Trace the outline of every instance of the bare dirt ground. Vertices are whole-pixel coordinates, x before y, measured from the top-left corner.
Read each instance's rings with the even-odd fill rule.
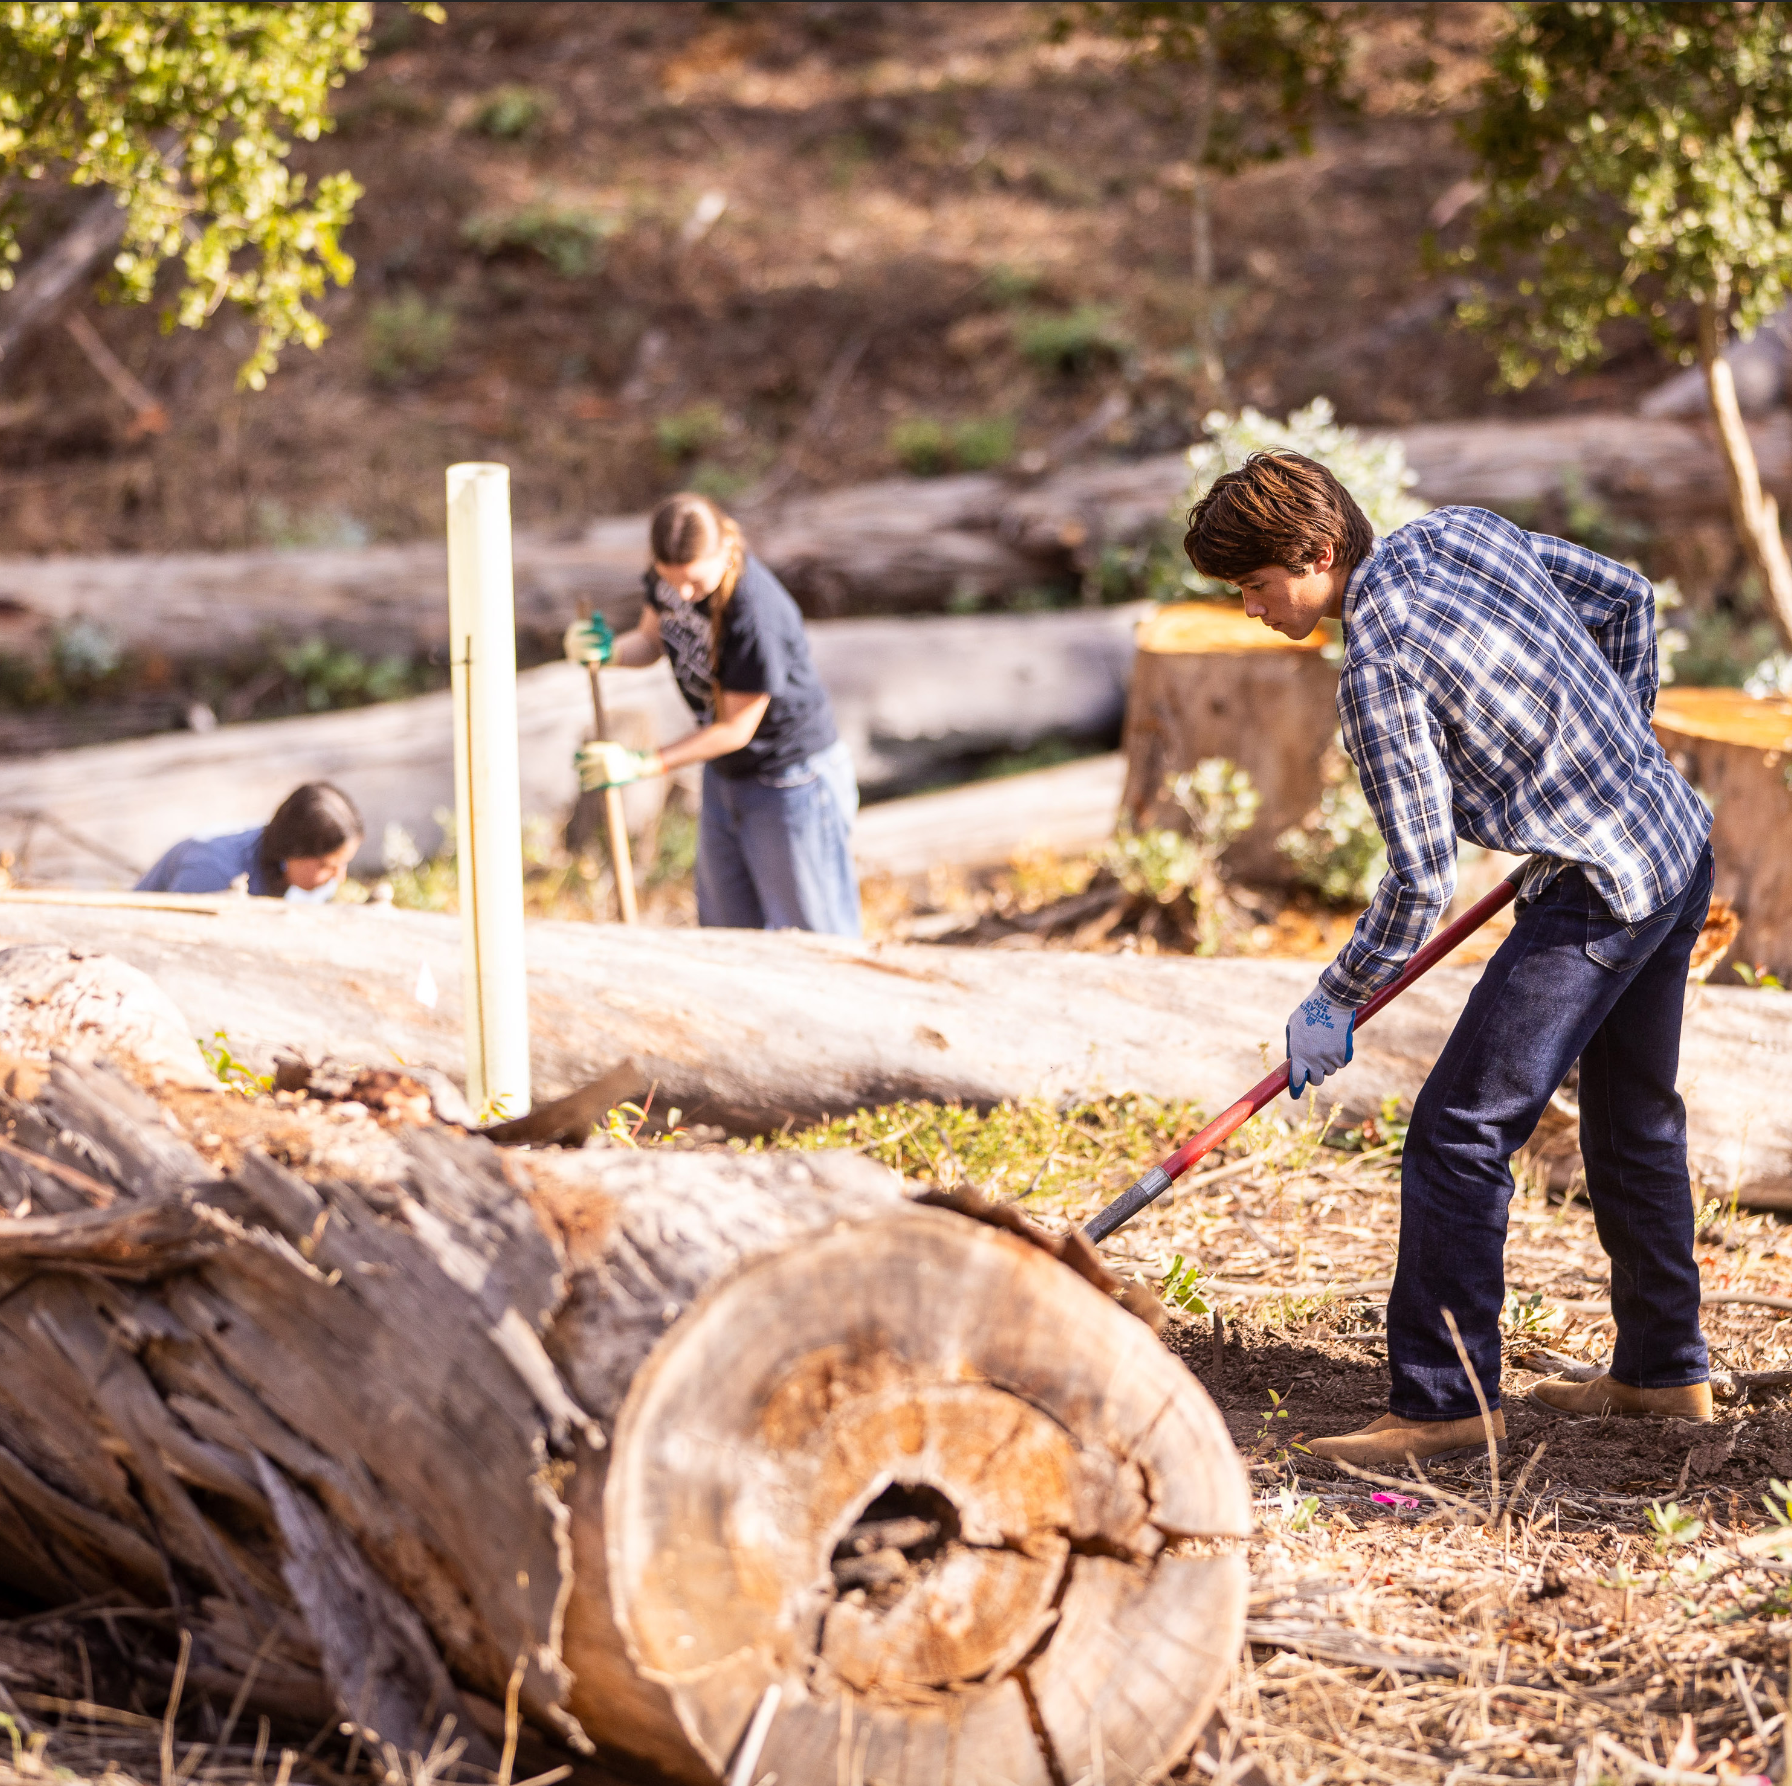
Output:
[[[1580,1187],[1563,1200],[1537,1189],[1520,1158],[1508,1253],[1507,1448],[1497,1484],[1481,1455],[1377,1482],[1353,1479],[1307,1456],[1305,1440],[1358,1425],[1386,1406],[1382,1310],[1398,1227],[1399,1112],[1345,1134],[1319,1133],[1269,1112],[1240,1133],[1231,1147],[1104,1248],[1109,1264],[1155,1290],[1172,1310],[1166,1338],[1216,1399],[1258,1488],[1247,1647],[1207,1747],[1177,1778],[1306,1786],[1333,1781],[1421,1782],[1779,1778],[1785,1745],[1792,1547],[1762,1504],[1792,1472],[1792,1409],[1783,1390],[1749,1383],[1748,1373],[1792,1366],[1792,1230],[1707,1200],[1698,1232],[1713,1358],[1730,1392],[1715,1424],[1564,1420],[1527,1408],[1525,1355],[1541,1345],[1583,1361],[1608,1354],[1607,1273]],[[0,1710],[19,1730],[11,1769],[0,1746],[0,1786],[59,1778],[338,1782],[385,1772],[334,1732],[275,1731],[192,1687],[167,1719],[177,1614],[98,1604],[0,1623]],[[860,1146],[925,1186],[979,1189],[1051,1229],[1082,1221],[1199,1120],[1199,1112],[1130,1099],[1068,1112],[895,1105],[774,1144]],[[402,1108],[317,1107],[286,1094],[233,1100],[227,1122],[213,1099],[184,1096],[172,1114],[220,1164],[258,1135],[305,1172],[328,1171],[334,1149],[380,1147]],[[526,1748],[516,1775],[545,1774],[560,1757]],[[405,1763],[408,1786],[422,1786],[433,1770]]]
[[[0,378],[0,552],[172,551],[434,537],[440,528],[442,465],[493,457],[512,465],[519,522],[564,531],[692,481],[737,496],[776,472],[787,488],[857,482],[899,469],[903,424],[972,428],[953,452],[1002,457],[1046,444],[1116,394],[1127,407],[1095,447],[1124,453],[1182,446],[1218,395],[1280,412],[1323,392],[1348,420],[1382,423],[1626,401],[1662,374],[1645,344],[1625,344],[1598,375],[1497,396],[1489,353],[1450,320],[1461,285],[1426,259],[1465,228],[1464,157],[1454,133],[1494,9],[1393,3],[1365,10],[1355,27],[1361,112],[1322,120],[1313,151],[1221,181],[1215,201],[1219,319],[1229,382],[1217,393],[1193,373],[1186,69],[1138,67],[1102,36],[1049,40],[1063,7],[875,0],[725,5],[453,0],[440,27],[380,0],[374,58],[340,93],[338,132],[294,158],[312,174],[348,166],[367,189],[348,239],[359,275],[323,305],[333,337],[317,355],[296,349],[263,395],[233,389],[248,338],[238,321],[162,335],[154,309],[86,306],[102,337],[169,412],[166,435],[133,437],[131,415],[60,328],[43,331]],[[73,196],[46,203],[24,242],[27,256],[73,213]],[[1037,331],[1081,318],[1060,354]],[[1423,92],[1411,72],[1422,58],[1438,72]]]
[[[1304,1454],[1306,1439],[1356,1426],[1386,1406],[1382,1305],[1397,1237],[1399,1114],[1344,1135],[1321,1136],[1269,1113],[1200,1170],[1225,1174],[1167,1197],[1105,1248],[1109,1263],[1155,1289],[1173,1308],[1167,1338],[1215,1398],[1259,1488],[1248,1645],[1208,1749],[1178,1777],[1303,1785],[1325,1781],[1730,1779],[1781,1768],[1792,1603],[1763,1495],[1792,1475],[1792,1411],[1782,1390],[1748,1388],[1746,1374],[1791,1364],[1792,1234],[1774,1219],[1705,1206],[1699,1246],[1714,1361],[1736,1390],[1713,1425],[1556,1419],[1526,1408],[1524,1356],[1540,1344],[1591,1361],[1609,1348],[1605,1271],[1582,1191],[1552,1200],[1520,1173],[1508,1253],[1507,1449],[1497,1492],[1485,1457],[1379,1483],[1349,1478]],[[0,1710],[17,1722],[20,1744],[7,1777],[209,1778],[263,1786],[271,1775],[334,1783],[369,1771],[334,1732],[274,1732],[189,1688],[178,1716],[165,1722],[171,1668],[145,1670],[142,1655],[170,1647],[177,1616],[99,1605],[0,1624]],[[1134,1100],[1067,1113],[898,1106],[788,1139],[793,1145],[857,1144],[924,1183],[1012,1198],[1045,1227],[1083,1220],[1199,1117]],[[182,1100],[173,1115],[222,1163],[257,1136],[305,1171],[329,1170],[332,1149],[377,1147],[399,1114],[281,1097]],[[558,1760],[545,1752],[523,1758],[532,1772]]]

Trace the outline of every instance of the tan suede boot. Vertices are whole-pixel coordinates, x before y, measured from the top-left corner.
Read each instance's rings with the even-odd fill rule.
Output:
[[[1373,1471],[1403,1468],[1409,1455],[1421,1461],[1485,1452],[1487,1430],[1479,1416],[1444,1422],[1410,1421],[1388,1412],[1358,1432],[1309,1442],[1306,1449],[1315,1457]],[[1491,1416],[1494,1437],[1503,1450],[1505,1429],[1502,1412],[1494,1410]]]
[[[1547,1411],[1583,1416],[1609,1416],[1671,1418],[1706,1424],[1713,1419],[1712,1391],[1708,1382],[1667,1388],[1641,1389],[1621,1383],[1605,1373],[1584,1382],[1561,1376],[1548,1377],[1533,1385],[1529,1392],[1531,1400]]]

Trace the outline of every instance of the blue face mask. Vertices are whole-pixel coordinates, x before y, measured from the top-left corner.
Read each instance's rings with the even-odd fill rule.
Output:
[[[286,901],[301,904],[311,903],[320,904],[330,902],[342,883],[342,877],[338,876],[313,889],[303,889],[289,884],[283,896]]]

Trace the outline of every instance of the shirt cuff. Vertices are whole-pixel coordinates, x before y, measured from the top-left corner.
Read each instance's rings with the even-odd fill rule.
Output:
[[[1341,958],[1327,967],[1319,976],[1319,988],[1334,1005],[1355,1009],[1366,1003],[1381,982],[1373,977],[1356,973],[1347,968]],[[1386,979],[1395,978],[1395,973],[1388,973]]]

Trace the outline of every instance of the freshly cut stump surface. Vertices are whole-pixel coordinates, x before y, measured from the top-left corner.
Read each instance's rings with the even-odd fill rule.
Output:
[[[778,1706],[755,1778],[1058,1786],[1076,1777],[1153,1781],[1188,1750],[1238,1652],[1246,1578],[1241,1554],[1189,1554],[1188,1537],[1243,1537],[1250,1523],[1245,1476],[1210,1401],[1148,1329],[1033,1245],[948,1212],[911,1207],[751,1262],[712,1288],[637,1372],[616,1428],[600,1509],[585,1471],[572,1499],[575,1577],[584,1590],[601,1544],[614,1618],[640,1683],[657,1683],[704,1779],[725,1769],[768,1688]],[[614,1631],[583,1590],[568,1609],[565,1656],[575,1678],[570,1708],[595,1731],[616,1717],[584,1683],[615,1693]]]

